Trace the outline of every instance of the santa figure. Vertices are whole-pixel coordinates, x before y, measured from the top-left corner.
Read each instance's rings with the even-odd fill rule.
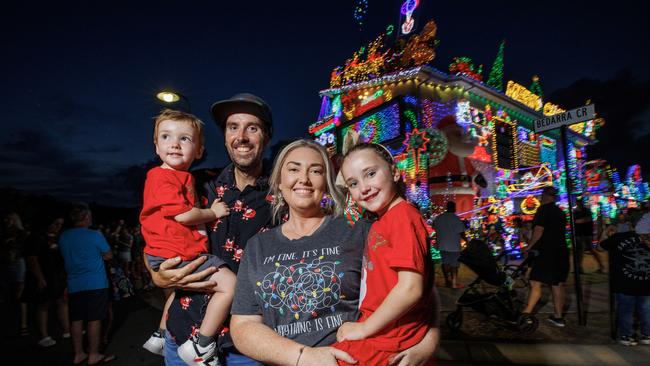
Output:
[[[479,186],[484,187],[486,182],[468,158],[472,154],[477,144],[476,139],[471,138],[470,134],[458,124],[454,115],[447,115],[438,123],[437,128],[444,133],[448,141],[448,150],[446,155],[440,163],[429,169],[429,186],[431,201],[437,207],[446,207],[446,201],[455,201],[458,215],[468,217],[472,214],[463,215],[461,214],[473,210],[473,202]]]

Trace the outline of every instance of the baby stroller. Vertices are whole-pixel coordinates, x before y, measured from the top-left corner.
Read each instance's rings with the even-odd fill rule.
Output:
[[[528,266],[535,254],[532,250],[520,265],[499,266],[497,260],[493,255],[486,243],[480,240],[474,239],[468,243],[467,247],[461,254],[459,261],[467,266],[479,276],[470,284],[456,302],[457,309],[448,315],[446,323],[453,331],[457,330],[461,327],[463,320],[463,307],[468,307],[483,315],[509,326],[515,326],[521,333],[532,333],[538,328],[539,321],[533,314],[522,314],[523,301],[518,299],[517,288],[528,288],[528,283],[525,278],[525,273]]]

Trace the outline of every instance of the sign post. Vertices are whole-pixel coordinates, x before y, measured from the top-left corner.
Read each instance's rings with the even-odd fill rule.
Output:
[[[595,106],[592,104],[547,117],[542,118],[534,121],[534,129],[536,133],[561,127],[561,145],[564,157],[565,178],[565,187],[567,194],[570,223],[572,257],[573,261],[576,302],[579,324],[586,325],[586,318],[583,309],[583,300],[580,273],[580,258],[576,249],[575,227],[573,211],[573,202],[572,185],[568,162],[569,151],[567,151],[568,142],[567,137],[567,130],[569,125],[594,119],[595,117]]]
[[[591,120],[595,118],[595,104],[591,104],[550,116],[546,116],[543,118],[534,121],[534,127],[535,133],[537,133],[557,128],[562,126],[566,126],[585,121]]]

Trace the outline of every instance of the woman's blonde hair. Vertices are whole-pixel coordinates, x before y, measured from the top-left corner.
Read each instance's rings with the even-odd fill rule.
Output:
[[[22,221],[20,217],[17,213],[13,212],[11,212],[7,214],[5,216],[13,221],[13,227],[20,231],[24,231],[24,227]]]
[[[289,144],[280,151],[275,160],[269,181],[270,193],[274,198],[272,204],[272,219],[274,224],[280,223],[283,216],[289,211],[286,203],[282,197],[279,186],[281,178],[281,171],[287,156],[290,152],[298,148],[304,147],[312,149],[319,153],[324,162],[326,182],[326,190],[327,198],[325,208],[327,214],[338,216],[342,214],[343,201],[343,196],[335,184],[335,172],[332,164],[325,149],[320,145],[312,140],[300,139]]]

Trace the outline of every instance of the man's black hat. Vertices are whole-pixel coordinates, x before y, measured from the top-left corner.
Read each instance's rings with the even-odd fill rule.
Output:
[[[250,93],[239,93],[228,99],[215,102],[211,107],[211,111],[213,118],[223,131],[224,130],[226,121],[230,115],[238,113],[245,113],[253,115],[257,117],[265,124],[265,127],[269,140],[272,136],[272,116],[271,111],[267,103],[262,99]]]

